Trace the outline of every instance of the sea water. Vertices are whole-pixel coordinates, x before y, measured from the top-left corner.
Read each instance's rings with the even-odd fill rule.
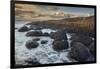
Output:
[[[56,63],[67,63],[72,61],[68,58],[68,50],[60,51],[62,52],[56,52],[54,49],[53,51],[52,44],[54,40],[55,39],[51,39],[53,38],[43,36],[39,37],[27,37],[24,35],[28,32],[18,32],[18,29],[22,27],[23,26],[29,22],[21,21],[15,21],[15,28],[18,28],[16,29],[15,30],[15,63],[21,65],[19,64],[23,65],[27,65],[28,64],[24,61],[28,59],[28,58],[32,58],[32,59],[36,58],[39,63],[44,64],[48,64],[53,63],[51,64]],[[25,45],[26,41],[31,40],[36,38],[40,38],[39,42],[38,40],[39,46],[36,48],[30,49],[32,50],[27,49]],[[40,30],[44,33],[47,32],[48,33],[55,32],[58,30],[54,30],[49,28],[47,29],[42,29]],[[68,37],[69,46],[71,41],[70,40],[70,36],[71,38],[70,34],[67,34],[66,32],[66,39]],[[42,39],[43,40],[47,40],[48,42],[45,44],[41,44]]]

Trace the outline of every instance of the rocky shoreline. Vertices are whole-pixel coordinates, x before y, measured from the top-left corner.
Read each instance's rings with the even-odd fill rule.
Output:
[[[70,30],[69,32],[69,29],[64,27],[62,28],[63,27],[56,25],[58,26],[53,25],[53,26],[45,24],[45,22],[39,22],[41,23],[37,22],[39,23],[35,22],[37,23],[30,23],[26,24],[22,27],[18,29],[18,32],[26,32],[25,36],[28,37],[36,37],[38,38],[26,41],[25,46],[28,50],[33,50],[39,47],[39,45],[38,41],[40,41],[40,38],[37,37],[49,37],[53,39],[54,41],[52,43],[52,49],[58,53],[64,51],[64,50],[68,50],[68,56],[65,56],[69,58],[69,59],[73,59],[74,61],[71,60],[71,62],[77,62],[75,61],[79,62],[94,61],[95,59],[95,44],[94,42],[95,38],[90,36],[91,35],[87,35],[87,31],[85,32],[84,33],[84,34],[78,31],[78,33],[75,29],[74,32]],[[30,59],[26,59],[25,62],[26,63],[29,65],[40,64],[41,64],[38,60],[37,62],[37,58],[28,58]],[[48,33],[48,32],[43,33],[43,32],[40,30],[45,29],[47,28],[51,29],[56,30],[56,31]],[[48,43],[48,40],[43,40],[39,43],[41,44],[45,44],[44,45]],[[69,33],[71,37],[69,38],[68,39],[67,33]],[[64,60],[64,62],[68,63],[70,62],[68,62]],[[70,44],[68,40],[72,41],[70,42]],[[50,59],[54,59],[52,58],[54,57],[50,58]]]

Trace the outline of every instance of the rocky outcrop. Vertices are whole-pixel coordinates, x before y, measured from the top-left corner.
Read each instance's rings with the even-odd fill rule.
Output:
[[[56,51],[60,51],[68,48],[68,45],[66,33],[64,30],[59,30],[56,32],[52,32],[50,35],[50,37],[54,39],[53,45],[53,49]]]
[[[91,37],[85,35],[79,34],[74,34],[73,36],[72,34],[71,40],[74,42],[80,42],[87,46],[91,44],[93,41]]]

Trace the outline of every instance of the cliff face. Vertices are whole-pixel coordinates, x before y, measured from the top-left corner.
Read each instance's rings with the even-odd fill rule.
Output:
[[[72,27],[75,28],[73,27],[77,28],[86,29],[88,31],[94,31],[95,19],[95,17],[93,16],[89,16],[91,17],[83,17],[73,18],[65,19],[63,20],[64,24],[70,27]]]
[[[69,18],[58,20],[54,20],[42,21],[38,21],[30,23],[30,24],[43,25],[47,25],[55,27],[60,27],[64,29],[66,29],[66,28],[72,31],[83,32],[94,32],[95,30],[94,31],[95,25],[95,17],[93,16],[89,16],[91,17],[79,17],[73,18]]]

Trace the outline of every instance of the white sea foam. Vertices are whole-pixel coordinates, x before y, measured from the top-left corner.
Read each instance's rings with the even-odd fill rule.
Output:
[[[40,30],[44,33],[47,32],[47,33],[56,32],[58,30],[47,29],[49,28],[45,29]]]
[[[29,58],[37,58],[38,61],[42,64],[58,63],[64,63],[64,61],[67,62],[71,62],[67,56],[68,55],[68,51],[57,52],[53,50],[52,45],[52,44],[54,40],[54,39],[49,38],[51,37],[41,37],[43,36],[39,37],[27,37],[24,35],[28,32],[18,32],[16,29],[15,32],[15,60],[16,64],[21,64],[25,65],[28,63],[25,63],[25,59],[26,60]],[[38,47],[31,50],[27,49],[25,46],[26,41],[31,40],[36,38],[40,38],[39,42],[38,40],[39,46]],[[48,33],[55,32],[56,32],[56,30],[48,29],[42,29],[42,31],[43,33],[48,32]],[[25,25],[27,23],[17,23],[16,22],[15,27],[19,28]],[[43,40],[47,40],[48,41],[47,44],[41,44],[42,39]],[[67,34],[68,38],[70,37],[69,33],[68,36]],[[68,40],[69,42],[71,41],[69,40]]]
[[[68,33],[66,35],[68,40],[67,40],[70,48],[71,41],[70,39],[71,37],[72,36]]]

